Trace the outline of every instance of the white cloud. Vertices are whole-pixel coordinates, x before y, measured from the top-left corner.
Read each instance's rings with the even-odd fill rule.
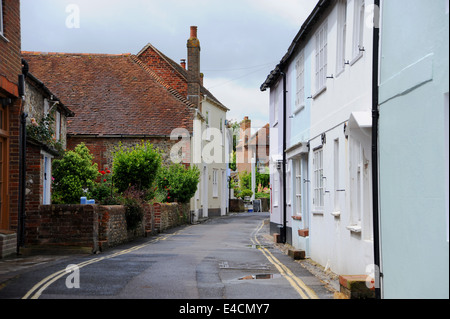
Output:
[[[280,17],[284,21],[294,26],[301,26],[318,1],[316,0],[283,0],[279,1],[267,0],[248,0],[255,8],[261,11],[264,11],[272,15]]]

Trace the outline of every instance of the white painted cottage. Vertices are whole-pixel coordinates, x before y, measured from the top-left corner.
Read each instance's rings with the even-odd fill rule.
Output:
[[[272,160],[271,171],[272,198],[271,205],[271,233],[280,232],[282,240],[306,251],[306,256],[325,267],[340,275],[366,274],[367,267],[373,264],[372,170],[371,155],[372,96],[373,0],[320,0],[293,40],[286,54],[261,86],[262,92],[270,88],[270,144]]]

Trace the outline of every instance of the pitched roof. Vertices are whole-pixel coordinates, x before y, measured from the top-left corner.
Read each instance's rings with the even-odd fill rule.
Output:
[[[335,1],[329,0],[319,0],[315,7],[303,24],[289,47],[286,53],[281,60],[277,66],[270,72],[265,81],[260,87],[260,91],[265,91],[278,81],[283,72],[282,72],[284,68],[289,61],[294,55],[296,51],[300,46],[304,45],[304,41],[309,35],[323,15]]]
[[[186,95],[188,91],[184,92],[184,88],[182,88],[169,78],[173,76],[176,77],[175,81],[180,81],[185,83],[183,84],[187,84],[188,72],[182,66],[171,59],[164,54],[152,45],[153,44],[148,43],[137,55],[138,59],[145,63],[157,73],[163,80],[174,88],[182,94]],[[206,97],[220,107],[228,111],[229,109],[225,106],[207,89],[201,84],[201,94]],[[160,57],[160,59],[163,63],[155,65],[154,60],[150,60],[150,56],[155,56],[155,55]]]
[[[89,135],[130,135],[169,136],[174,128],[184,128],[192,132],[194,110],[189,102],[181,96],[175,95],[166,87],[157,81],[154,75],[135,61],[135,57],[130,54],[113,55],[105,54],[87,54],[22,52],[23,57],[28,61],[31,71],[77,115],[68,121],[68,133],[74,135],[78,134]]]

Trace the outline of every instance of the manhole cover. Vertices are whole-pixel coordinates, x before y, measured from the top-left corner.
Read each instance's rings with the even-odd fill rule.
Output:
[[[218,264],[220,269],[239,270],[270,270],[270,266],[266,264],[259,264],[239,263],[235,263],[226,261],[222,261]]]
[[[238,280],[258,280],[263,279],[261,280],[267,279],[271,279],[280,278],[283,276],[280,274],[258,274],[254,275],[250,275],[239,278]]]

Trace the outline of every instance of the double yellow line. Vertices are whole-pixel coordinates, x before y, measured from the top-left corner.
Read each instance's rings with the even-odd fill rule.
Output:
[[[80,269],[89,265],[106,260],[133,252],[146,247],[156,242],[161,241],[178,234],[180,231],[159,237],[147,243],[132,247],[128,249],[117,252],[108,256],[95,258],[72,266],[72,269],[77,267]],[[56,281],[61,278],[68,274],[65,268],[48,276],[32,287],[21,299],[38,299],[42,295],[43,291]]]
[[[265,256],[277,269],[283,277],[284,277],[303,299],[319,299],[316,293],[310,288],[299,278],[285,265],[276,258],[269,250],[262,246],[260,242],[257,238],[258,234],[266,222],[264,220],[259,227],[253,231],[253,235],[251,239],[252,243],[258,247],[258,248]]]

